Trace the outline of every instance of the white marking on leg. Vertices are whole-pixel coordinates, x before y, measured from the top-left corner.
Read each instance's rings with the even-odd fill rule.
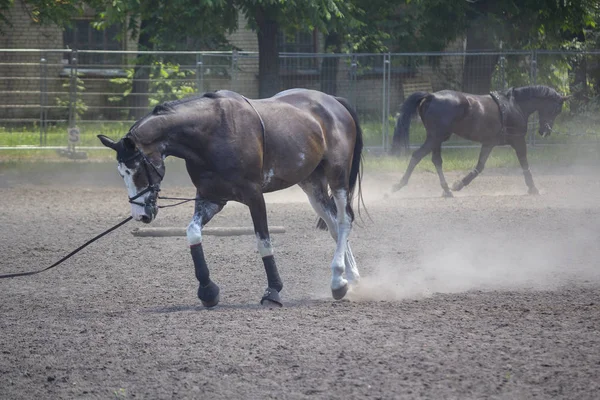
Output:
[[[265,239],[261,239],[258,234],[256,234],[257,242],[257,247],[260,254],[262,258],[273,255],[273,251],[271,242],[270,238]]]
[[[331,212],[325,208],[325,205],[320,201],[317,198],[314,194],[314,190],[312,191],[308,191],[303,189],[308,196],[309,202],[319,217],[324,220],[333,239],[337,241],[337,225],[333,216]]]
[[[133,177],[136,171],[136,170],[128,168],[123,163],[119,163],[117,167],[119,173],[123,178],[128,194],[130,198],[134,197],[139,192],[133,181]],[[149,217],[146,213],[144,207],[140,206],[141,205],[131,203],[131,214],[135,221],[140,221],[144,216]],[[135,200],[137,202],[144,204],[147,198],[150,194],[149,191]],[[139,166],[139,163],[136,163],[136,166]]]
[[[354,256],[350,247],[349,242],[346,243],[345,262],[345,269],[346,277],[350,284],[356,284],[360,280],[360,276]]]
[[[274,171],[272,167],[268,172],[264,173],[263,180],[263,187],[268,185],[274,175]]]
[[[202,243],[202,228],[199,219],[195,216],[190,223],[187,228],[186,234],[189,245],[192,246]]]
[[[339,289],[347,285],[348,283],[344,276],[345,266],[345,257],[347,240],[351,229],[351,225],[350,218],[346,211],[347,199],[347,192],[344,190],[338,190],[333,195],[337,210],[337,223],[338,231],[336,249],[331,265],[332,273],[331,290]]]

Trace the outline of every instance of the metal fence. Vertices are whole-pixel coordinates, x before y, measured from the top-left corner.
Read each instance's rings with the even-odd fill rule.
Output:
[[[96,146],[95,133],[107,133],[117,138],[125,133],[129,125],[160,102],[220,89],[230,89],[251,98],[258,98],[258,53],[245,52],[150,52],[0,49],[0,150],[32,144],[32,134],[37,147],[62,147],[76,143],[84,147]],[[475,53],[453,52],[364,54],[280,54],[280,90],[299,86],[319,90],[348,98],[360,115],[366,132],[368,146],[381,149],[389,149],[397,110],[406,97],[417,90],[432,91],[452,89],[473,93],[483,93],[515,86],[546,84],[563,93],[572,93],[585,100],[600,93],[600,52],[504,51]],[[583,101],[561,128],[573,136],[596,136],[597,115],[587,107],[588,101]],[[530,121],[530,144],[536,144],[534,131],[536,122],[533,117]],[[452,138],[448,145],[470,145],[474,143]]]

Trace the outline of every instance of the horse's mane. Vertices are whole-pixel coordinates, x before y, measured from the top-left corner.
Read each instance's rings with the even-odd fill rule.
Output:
[[[216,92],[206,92],[204,94],[165,102],[157,105],[154,108],[150,113],[136,121],[129,130],[129,133],[135,135],[137,128],[143,121],[152,116],[165,115],[173,113],[179,105],[191,103],[206,98],[213,99],[223,97],[222,95]]]
[[[561,96],[556,90],[550,87],[542,85],[530,85],[532,86],[527,86],[515,88],[511,88],[505,92],[507,93],[513,91],[516,95],[525,100],[532,98],[555,98],[556,100],[560,100]]]
[[[180,105],[194,102],[204,98],[208,98],[213,99],[222,97],[219,93],[215,92],[207,92],[201,95],[188,97],[186,98],[169,101],[156,105],[152,111],[150,115],[159,115],[168,114],[175,111],[175,108]]]

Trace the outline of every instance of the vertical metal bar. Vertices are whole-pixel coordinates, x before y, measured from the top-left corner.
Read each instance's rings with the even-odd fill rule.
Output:
[[[231,80],[232,78],[231,86],[231,90],[236,91],[237,91],[237,74],[238,56],[238,52],[237,50],[233,50],[232,54],[231,65]]]
[[[44,146],[45,115],[45,111],[46,107],[45,98],[46,86],[45,88],[46,80],[46,75],[45,71],[46,61],[45,55],[43,52],[40,59],[40,122],[40,135],[39,142],[40,146]]]
[[[534,49],[531,54],[532,59],[531,64],[531,75],[530,77],[532,86],[537,84],[537,51]],[[537,127],[537,123],[534,119],[533,129],[531,130],[530,137],[530,145],[533,146],[536,144],[535,132]]]
[[[504,54],[503,53],[500,57],[500,69],[501,81],[502,89],[505,90],[506,88],[506,82],[505,67],[505,63],[506,59]]]
[[[68,124],[69,128],[74,127],[75,125],[76,113],[77,91],[77,77],[78,73],[77,68],[77,50],[73,49],[71,55],[70,81],[69,100],[69,117]]]
[[[385,151],[387,144],[387,120],[386,109],[387,111],[386,103],[387,99],[386,95],[387,87],[386,89],[387,70],[389,66],[388,54],[387,53],[383,55],[383,63],[382,86],[382,145],[382,149]]]
[[[356,90],[357,68],[357,59],[356,54],[352,54],[351,56],[350,75],[350,91],[352,98],[352,103],[356,111],[358,105],[357,104]]]
[[[387,85],[386,108],[386,124],[385,128],[386,144],[386,148],[384,148],[384,151],[388,151],[390,146],[389,139],[389,118],[390,114],[391,94],[391,72],[392,68],[391,55],[392,54],[388,53],[388,72]]]
[[[199,53],[196,56],[196,90],[199,95],[203,92],[203,84],[202,77],[203,73],[202,64],[202,55],[203,54]]]

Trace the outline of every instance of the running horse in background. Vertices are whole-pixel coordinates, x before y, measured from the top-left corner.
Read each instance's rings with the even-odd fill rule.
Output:
[[[354,217],[352,202],[356,189],[360,199],[361,162],[363,143],[362,132],[355,112],[346,100],[313,90],[291,89],[264,100],[252,100],[230,91],[222,91],[165,103],[155,107],[152,112],[135,123],[118,143],[103,135],[98,136],[104,145],[116,151],[119,173],[125,180],[134,220],[150,223],[157,214],[160,185],[165,173],[164,158],[172,156],[184,159],[188,173],[196,189],[195,210],[186,233],[199,286],[198,296],[204,306],[213,307],[219,303],[219,287],[211,280],[202,245],[202,228],[230,201],[237,201],[249,207],[260,253],[267,276],[267,286],[260,303],[281,305],[280,292],[283,286],[275,261],[269,233],[264,193],[281,190],[298,184],[308,196],[310,203],[320,218],[318,227],[329,231],[336,243],[332,265],[331,291],[336,300],[344,297],[350,285],[358,282],[360,277],[348,240]]]
[[[394,133],[392,149],[395,153],[408,148],[409,130],[411,119],[418,111],[427,133],[426,140],[422,146],[413,153],[406,171],[399,183],[393,186],[393,192],[406,186],[415,167],[428,153],[432,152],[432,161],[436,169],[443,191],[443,197],[453,197],[445,178],[442,169],[441,146],[453,133],[464,138],[482,143],[477,166],[462,179],[453,184],[452,191],[459,191],[483,171],[486,162],[493,148],[499,145],[510,145],[515,151],[524,175],[529,194],[538,194],[528,165],[526,138],[528,117],[537,110],[539,117],[539,133],[543,138],[550,134],[555,118],[562,112],[563,103],[571,96],[562,96],[550,87],[538,85],[512,88],[502,92],[493,92],[488,95],[475,95],[449,90],[438,91],[434,93],[416,92],[409,96],[403,103]]]

